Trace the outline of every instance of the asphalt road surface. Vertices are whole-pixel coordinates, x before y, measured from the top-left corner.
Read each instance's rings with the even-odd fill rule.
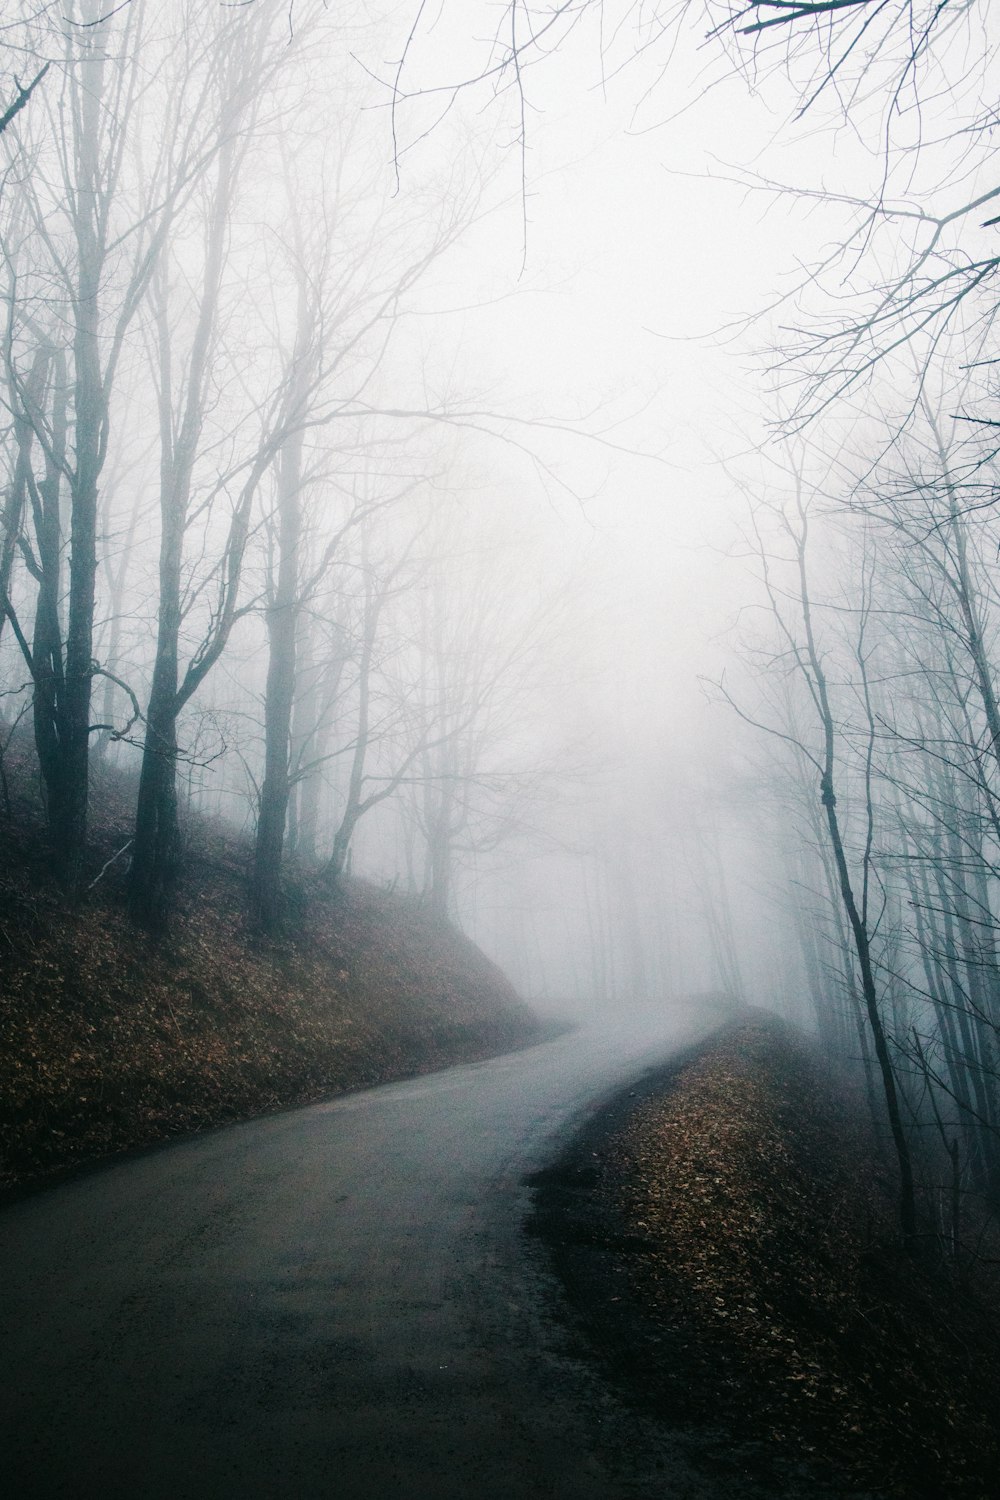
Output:
[[[619,1404],[553,1313],[555,1289],[541,1247],[521,1231],[531,1196],[524,1177],[548,1163],[588,1113],[633,1077],[714,1029],[712,1018],[676,1015],[626,1031],[586,1029],[517,1054],[371,1090],[194,1138],[9,1204],[0,1213],[0,1492],[9,1497],[277,1500],[506,1500],[712,1497],[718,1492],[689,1470],[674,1439]]]

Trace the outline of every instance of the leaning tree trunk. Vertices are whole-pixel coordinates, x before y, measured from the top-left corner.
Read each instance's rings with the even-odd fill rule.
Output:
[[[917,1230],[914,1183],[909,1147],[903,1124],[896,1081],[879,1007],[868,930],[856,903],[836,812],[836,800],[830,775],[824,773],[821,792],[843,900],[852,933],[861,976],[862,993],[882,1083],[888,1118],[896,1153],[900,1177],[900,1222],[904,1239],[909,1246],[915,1242]]]
[[[16,456],[12,478],[0,524],[3,539],[0,543],[0,636],[6,623],[16,554],[21,537],[29,485],[32,475],[32,448],[34,440],[34,429],[22,411],[18,411],[12,392],[11,402],[14,413],[13,430]],[[44,345],[37,351],[26,385],[27,402],[30,409],[36,410],[41,407],[51,355]],[[53,432],[53,446],[58,440]]]
[[[899,1216],[904,1241],[909,1248],[915,1243],[917,1230],[915,1192],[910,1150],[903,1123],[896,1078],[878,1002],[865,897],[860,909],[855,895],[840,826],[834,783],[835,749],[835,723],[826,676],[814,633],[806,564],[807,525],[801,508],[802,531],[795,539],[799,580],[799,597],[805,634],[805,657],[823,737],[823,749],[820,794],[843,907],[847,918],[860,973],[862,997],[872,1038],[891,1134],[895,1149],[900,1181]],[[869,835],[865,856],[866,881],[873,825],[870,784],[866,788]]]

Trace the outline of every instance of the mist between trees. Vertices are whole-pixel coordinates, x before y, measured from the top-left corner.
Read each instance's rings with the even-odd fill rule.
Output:
[[[998,548],[996,524],[996,249],[998,33],[985,3],[863,0],[765,1],[640,6],[505,6],[490,49],[461,79],[466,90],[502,79],[523,105],[533,103],[547,58],[590,24],[598,24],[603,79],[633,73],[638,131],[676,119],[691,105],[669,87],[685,35],[701,30],[706,91],[742,74],[786,120],[777,137],[793,170],[774,168],[777,151],[720,171],[754,201],[823,215],[825,241],[779,282],[769,312],[748,318],[764,346],[758,366],[772,392],[770,433],[757,444],[757,458],[725,461],[732,488],[746,500],[743,546],[754,579],[733,641],[745,670],[726,668],[714,690],[740,722],[765,734],[769,749],[755,787],[761,843],[777,849],[775,887],[784,883],[817,1026],[831,1054],[860,1060],[874,1118],[892,1140],[899,1168],[901,1229],[909,1243],[919,1235],[916,1177],[930,1169],[929,1195],[940,1239],[959,1250],[966,1190],[995,1194],[998,1184],[998,927],[1000,718],[996,688]],[[397,78],[397,106],[425,92],[408,78],[408,54]],[[533,117],[522,108],[518,140],[527,161]]]
[[[726,705],[768,737],[772,749],[766,782],[784,830],[784,860],[815,1019],[831,1055],[860,1057],[874,1119],[885,1124],[899,1167],[901,1229],[909,1243],[930,1230],[959,1257],[966,1249],[965,1194],[995,1196],[1000,1179],[998,926],[1000,718],[996,693],[998,575],[994,323],[996,163],[990,143],[995,119],[996,41],[983,6],[858,5],[734,6],[735,24],[756,46],[764,30],[783,28],[782,71],[798,88],[800,117],[832,102],[833,119],[870,142],[875,189],[830,195],[850,210],[842,236],[801,279],[770,365],[776,389],[774,436],[734,481],[746,500],[744,543],[760,592],[741,630],[744,675],[717,684]],[[800,197],[823,202],[826,190],[809,184]],[[767,193],[790,191],[758,180]]]
[[[116,860],[136,922],[167,929],[194,819],[215,818],[249,836],[247,902],[260,930],[281,933],[296,880],[320,878],[333,890],[352,872],[421,894],[432,910],[472,927],[530,991],[656,1000],[668,975],[709,988],[716,976],[684,934],[693,898],[665,923],[666,875],[639,882],[627,829],[653,831],[610,759],[600,681],[618,675],[595,555],[607,547],[587,517],[563,456],[551,467],[537,408],[523,421],[462,376],[438,324],[456,295],[448,258],[513,200],[490,129],[470,137],[466,121],[399,184],[384,110],[353,53],[377,56],[387,28],[316,5],[154,6],[135,1],[108,14],[97,4],[33,12],[8,27],[0,239],[3,262],[3,546],[0,569],[4,745],[33,736],[54,868],[72,902],[108,876],[90,835],[94,785],[113,774],[134,777],[135,823]],[[693,904],[709,916],[714,943],[726,925],[704,879]],[[604,462],[590,437],[589,481]],[[560,440],[587,435],[571,422]],[[686,833],[693,868],[704,862]]]
[[[43,4],[4,24],[0,253],[3,262],[2,635],[4,737],[33,734],[54,864],[71,900],[101,878],[87,844],[90,793],[97,768],[134,776],[136,821],[121,856],[136,921],[165,927],[193,817],[219,818],[249,835],[247,901],[260,930],[278,933],[302,872],[336,887],[352,870],[414,891],[481,937],[529,991],[605,1003],[654,1001],[682,989],[750,993],[811,1017],[831,1052],[855,1059],[899,1161],[903,1233],[915,1237],[914,1140],[937,1140],[939,1233],[958,1245],[963,1192],[998,1189],[1000,750],[994,345],[996,49],[984,4],[853,3],[513,6],[331,15],[323,4],[80,4],[56,11]],[[702,456],[734,503],[715,540],[723,550],[740,515],[743,596],[720,599],[707,635],[738,609],[731,661],[715,678],[712,754],[687,708],[655,699],[660,647],[635,611],[670,520],[621,544],[594,522],[609,450],[643,446],[611,419],[567,419],[551,393],[530,409],[469,378],[448,321],[477,279],[455,266],[494,235],[515,245],[512,277],[531,262],[532,155],[549,68],[586,53],[632,92],[641,129],[684,107],[663,85],[684,38],[702,40],[705,98],[744,75],[787,121],[778,142],[835,141],[804,182],[788,182],[763,159],[729,169],[743,201],[823,216],[821,241],[750,326],[771,426],[747,443],[745,412],[709,412]],[[678,516],[693,480],[655,476]],[[575,441],[590,442],[591,485],[573,480]]]
[[[455,846],[496,838],[540,773],[517,746],[518,703],[534,686],[529,650],[554,609],[546,600],[502,605],[503,562],[488,535],[471,536],[455,487],[456,448],[428,430],[445,419],[398,360],[390,395],[392,344],[422,278],[481,210],[475,165],[394,201],[379,150],[381,126],[366,128],[342,52],[332,53],[302,7],[293,33],[276,5],[236,14],[222,7],[132,5],[108,20],[84,6],[65,29],[58,82],[4,133],[5,393],[10,416],[3,566],[9,711],[32,718],[55,860],[70,895],[87,882],[87,788],[93,758],[140,766],[129,897],[138,920],[164,924],[182,852],[184,815],[195,808],[256,825],[251,897],[262,926],[279,924],[284,846],[322,862],[331,883],[343,875],[358,822],[394,795],[410,874],[446,910]]]

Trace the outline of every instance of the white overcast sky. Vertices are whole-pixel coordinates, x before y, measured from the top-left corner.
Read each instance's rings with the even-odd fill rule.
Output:
[[[594,426],[635,413],[608,437],[662,457],[660,462],[613,457],[597,446],[539,438],[547,457],[556,453],[568,482],[589,495],[582,529],[572,504],[557,505],[568,544],[596,527],[610,594],[625,589],[629,603],[606,626],[621,633],[619,665],[653,731],[660,719],[697,744],[727,732],[713,709],[706,725],[698,676],[719,672],[728,652],[725,633],[752,587],[743,563],[729,559],[743,505],[718,459],[734,459],[762,438],[767,407],[765,361],[754,350],[771,338],[771,318],[740,332],[733,325],[766,307],[836,231],[840,214],[749,191],[731,179],[751,171],[813,187],[832,180],[846,142],[824,133],[793,145],[782,129],[791,96],[779,89],[766,103],[692,32],[658,84],[654,62],[635,64],[603,87],[596,31],[590,27],[527,75],[527,262],[522,274],[521,156],[508,128],[510,97],[493,104],[485,91],[465,97],[454,118],[401,158],[403,193],[411,171],[462,147],[463,133],[496,131],[503,175],[491,191],[504,202],[448,261],[432,296],[439,304],[500,301],[430,325],[430,339],[449,370],[457,346],[461,370],[499,406],[527,415],[560,418],[604,407]],[[463,23],[445,9],[430,44],[409,63],[410,83],[462,77],[476,62],[458,46]],[[417,118],[400,110],[401,140]]]

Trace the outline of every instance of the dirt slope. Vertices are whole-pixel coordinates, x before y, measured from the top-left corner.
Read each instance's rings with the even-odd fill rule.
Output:
[[[916,1263],[896,1246],[892,1180],[850,1099],[836,1093],[802,1037],[761,1015],[734,1027],[677,1073],[648,1079],[596,1121],[538,1186],[534,1228],[548,1240],[581,1337],[633,1399],[651,1405],[680,1432],[694,1434],[707,1463],[718,1465],[721,1493],[741,1494],[740,1480],[776,1496],[885,1496],[984,1499],[995,1494],[1000,1451],[995,1412],[1000,1369],[995,1270],[981,1265],[960,1283],[930,1262]]]
[[[280,941],[260,941],[249,931],[246,918],[247,845],[222,829],[199,824],[191,833],[185,879],[169,934],[156,939],[135,929],[124,914],[124,860],[115,861],[100,877],[78,911],[70,911],[46,871],[43,831],[29,800],[15,800],[0,847],[0,1189],[119,1151],[309,1099],[511,1049],[537,1039],[542,1027],[494,964],[449,925],[434,921],[416,902],[355,882],[335,897],[314,877],[299,876],[285,933]],[[129,798],[113,785],[97,789],[93,860],[95,876],[128,838]]]

